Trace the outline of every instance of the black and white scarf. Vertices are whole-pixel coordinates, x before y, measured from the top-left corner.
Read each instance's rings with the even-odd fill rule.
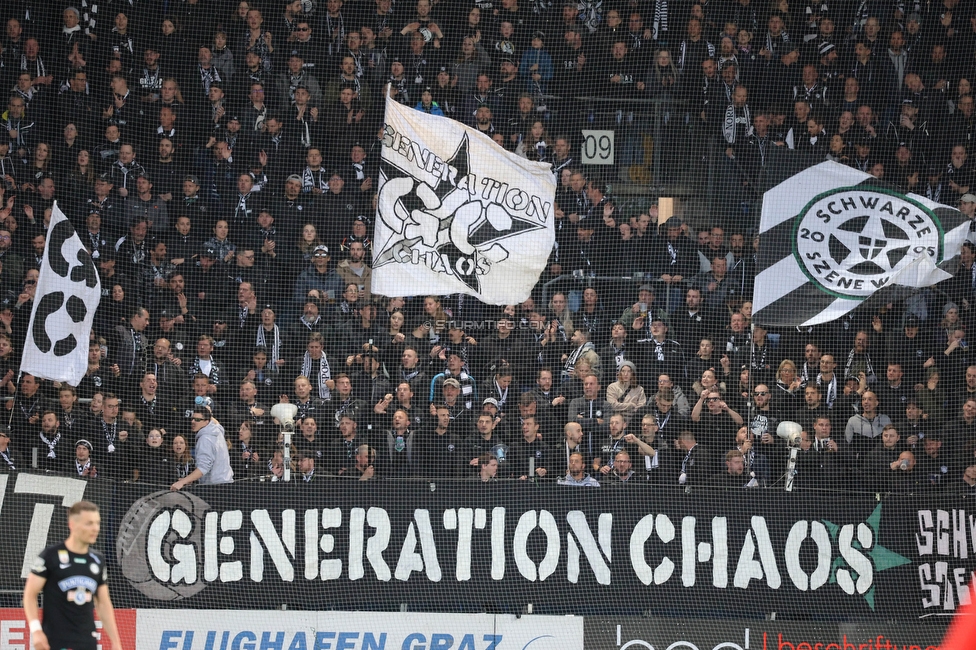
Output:
[[[60,429],[53,439],[48,439],[42,430],[39,435],[43,443],[48,447],[49,451],[47,455],[48,459],[57,459],[56,451],[56,447],[62,436]]]
[[[845,369],[845,380],[852,377],[857,378],[858,376],[854,370],[855,362],[859,361],[863,362],[865,375],[870,380],[875,374],[869,353],[858,354],[853,348],[849,353]]]
[[[205,69],[201,66],[198,65],[199,72],[204,91],[204,96],[208,96],[211,84],[215,82],[222,82],[219,72],[216,67],[211,66],[209,69]]]
[[[10,456],[8,451],[0,451],[0,457],[9,468],[13,471],[17,471],[13,458]]]
[[[652,40],[666,39],[668,28],[668,10],[669,12],[668,0],[655,0],[654,7],[654,11],[652,27]]]
[[[151,416],[155,416],[155,411],[157,400],[155,396],[151,400],[147,400],[143,395],[141,397],[142,402]]]
[[[318,170],[313,170],[307,165],[303,172],[302,191],[307,193],[316,188],[320,189],[324,193],[328,191],[329,187],[328,183],[330,175],[326,169],[320,167]]]
[[[832,408],[833,404],[837,397],[838,393],[838,384],[836,374],[834,374],[829,382],[826,382],[825,402],[828,408]],[[821,374],[818,374],[816,380],[818,388],[823,388],[824,381]]]
[[[76,459],[75,462],[77,474],[80,476],[83,476],[85,472],[91,468],[91,460],[86,461],[83,465]]]
[[[43,77],[47,75],[46,68],[42,60],[39,56],[32,62],[27,59],[26,54],[22,54],[20,69],[21,71],[30,73],[32,79],[39,77]]]
[[[219,374],[219,368],[211,356],[210,360],[211,364],[211,371],[208,375],[211,383],[215,385],[220,383]],[[190,370],[188,376],[192,377],[198,374],[205,374],[201,367],[201,361],[199,357],[195,358]]]
[[[274,324],[272,331],[273,341],[270,347],[266,343],[267,339],[265,328],[262,326],[257,328],[256,343],[256,347],[263,347],[269,349],[270,356],[269,365],[269,369],[273,372],[278,372],[278,366],[277,362],[281,357],[281,350],[282,342],[278,325]]]
[[[331,393],[326,383],[331,377],[331,373],[329,364],[326,356],[324,353],[320,359],[320,364],[318,376],[318,396],[322,399],[329,400]],[[303,357],[301,372],[302,375],[311,379],[310,375],[313,361],[309,352],[306,352]]]
[[[185,478],[190,474],[192,470],[190,468],[191,462],[186,462],[184,463],[176,463],[176,469],[177,475],[181,478]]]
[[[752,122],[749,107],[745,106],[738,108],[733,104],[730,103],[726,109],[723,122],[723,134],[725,139],[728,144],[735,144],[739,136],[740,131],[747,135],[751,129]],[[742,131],[737,127],[738,123],[746,125]]]

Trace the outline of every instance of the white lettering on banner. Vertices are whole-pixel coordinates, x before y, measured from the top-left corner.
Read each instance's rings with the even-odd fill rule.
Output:
[[[656,529],[658,539],[663,543],[668,543],[674,539],[674,526],[670,519],[664,514],[658,514],[655,521],[654,515],[645,515],[633,530],[630,540],[630,555],[632,566],[636,574],[643,584],[650,585],[652,581],[656,585],[664,584],[672,576],[675,566],[673,561],[666,556],[663,556],[658,566],[652,569],[645,559],[644,545]]]
[[[824,585],[828,581],[831,567],[831,546],[828,532],[822,522],[817,521],[809,522],[803,520],[795,523],[789,534],[785,550],[787,571],[793,583],[800,591],[815,590]],[[808,537],[808,528],[810,532],[809,537],[813,540],[817,548],[817,565],[812,575],[808,576],[802,567],[799,556],[801,545]]]
[[[520,618],[509,615],[405,613],[237,611],[219,610],[138,610],[137,615],[138,636],[134,650],[523,650],[583,650],[583,617],[527,616]]]
[[[18,474],[13,493],[61,497],[63,507],[69,507],[84,497],[87,481],[76,479],[28,474]],[[53,503],[35,503],[29,533],[24,552],[21,574],[21,578],[26,578],[29,574],[34,560],[47,545],[47,539],[54,511]]]
[[[967,514],[963,509],[945,510],[921,510],[917,511],[918,531],[915,536],[917,550],[920,557],[939,556],[946,559],[922,564],[918,567],[919,586],[923,593],[922,608],[939,608],[945,611],[954,611],[958,606],[968,604],[971,600],[968,584],[976,578],[976,572],[966,566],[951,566],[947,560],[966,560],[972,553],[976,553],[976,516]]]
[[[160,492],[135,502],[122,519],[116,546],[122,573],[133,587],[156,601],[191,597],[211,583],[276,580],[284,582],[349,580],[461,582],[488,577],[497,582],[506,578],[506,556],[515,562],[516,579],[539,583],[558,579],[576,585],[584,573],[603,586],[630,570],[642,584],[660,586],[677,579],[688,590],[708,581],[701,565],[711,563],[711,583],[699,586],[720,589],[794,589],[805,593],[827,588],[865,598],[873,609],[875,572],[907,564],[911,560],[878,544],[879,508],[865,522],[840,525],[818,520],[796,520],[779,529],[783,522],[758,515],[748,517],[746,530],[733,529],[728,517],[681,517],[680,536],[673,520],[665,513],[644,515],[629,532],[626,557],[613,562],[614,513],[574,510],[558,516],[546,509],[510,512],[503,508],[415,509],[409,522],[394,533],[390,513],[382,507],[284,510],[277,514],[266,509],[216,511],[192,494]],[[920,555],[970,556],[968,533],[976,528],[962,510],[919,513],[916,540]],[[959,591],[969,573],[944,564],[925,565],[919,576],[924,607],[953,607],[967,597]],[[490,540],[490,561],[474,565],[473,549]],[[454,559],[454,573],[441,569],[447,557]],[[338,539],[348,539],[348,549],[338,552]]]
[[[839,536],[839,544],[841,556],[846,560],[850,568],[857,577],[856,583],[848,569],[842,568],[837,570],[837,584],[848,594],[865,594],[873,584],[873,564],[862,552],[853,546],[855,526],[849,523],[841,528]],[[862,523],[857,525],[857,541],[862,549],[866,550],[873,547],[873,535],[871,529],[866,525]]]

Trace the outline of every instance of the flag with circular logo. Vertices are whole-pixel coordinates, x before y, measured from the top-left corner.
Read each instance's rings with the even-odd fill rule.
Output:
[[[807,169],[766,192],[763,204],[753,310],[755,323],[767,326],[807,326],[829,322],[868,302],[885,303],[900,300],[916,290],[950,278],[958,266],[959,249],[969,233],[969,220],[958,210],[914,194],[901,194],[872,176],[849,167],[828,161]]]

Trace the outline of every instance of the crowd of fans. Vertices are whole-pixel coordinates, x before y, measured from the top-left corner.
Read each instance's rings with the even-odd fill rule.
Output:
[[[746,205],[777,177],[829,159],[861,169],[894,185],[976,215],[972,145],[976,10],[958,1],[830,4],[725,0],[702,3],[628,0],[528,1],[297,0],[7,1],[1,5],[0,86],[7,100],[0,121],[0,379],[10,424],[0,432],[0,471],[38,470],[172,485],[281,477],[285,460],[270,406],[283,401],[298,406],[293,454],[296,481],[324,476],[519,479],[588,486],[647,481],[667,485],[773,486],[784,477],[788,449],[775,432],[783,420],[802,425],[795,485],[840,490],[974,489],[976,485],[976,367],[964,335],[976,322],[976,246],[966,243],[956,278],[876,313],[859,310],[830,325],[771,332],[750,323],[756,241]],[[464,122],[521,156],[550,163],[557,178],[557,243],[537,291],[523,304],[489,308],[466,295],[389,298],[371,293],[372,230],[385,100]],[[100,272],[103,293],[92,330],[88,373],[76,388],[18,372],[54,200],[74,225]],[[651,103],[658,105],[655,145],[668,162],[662,174],[713,168],[723,199],[719,212],[658,223],[656,208],[630,216],[616,206],[604,178],[587,174],[579,159],[580,129],[596,121],[617,130],[620,174],[635,180],[646,175],[644,139]],[[570,290],[544,297],[542,283],[560,275],[580,278]],[[587,97],[617,101],[615,117],[597,119]],[[638,273],[645,277],[628,289],[597,278]]]

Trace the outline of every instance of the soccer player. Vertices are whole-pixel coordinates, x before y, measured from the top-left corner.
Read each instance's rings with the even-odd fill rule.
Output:
[[[63,543],[51,546],[42,551],[35,561],[25,586],[23,604],[34,650],[68,649],[77,650],[96,650],[96,629],[93,614],[95,608],[114,650],[123,650],[107,583],[104,558],[92,549],[100,531],[100,517],[97,505],[88,501],[79,501],[68,509],[69,536]],[[43,625],[39,619],[38,595],[43,592],[45,609]]]

